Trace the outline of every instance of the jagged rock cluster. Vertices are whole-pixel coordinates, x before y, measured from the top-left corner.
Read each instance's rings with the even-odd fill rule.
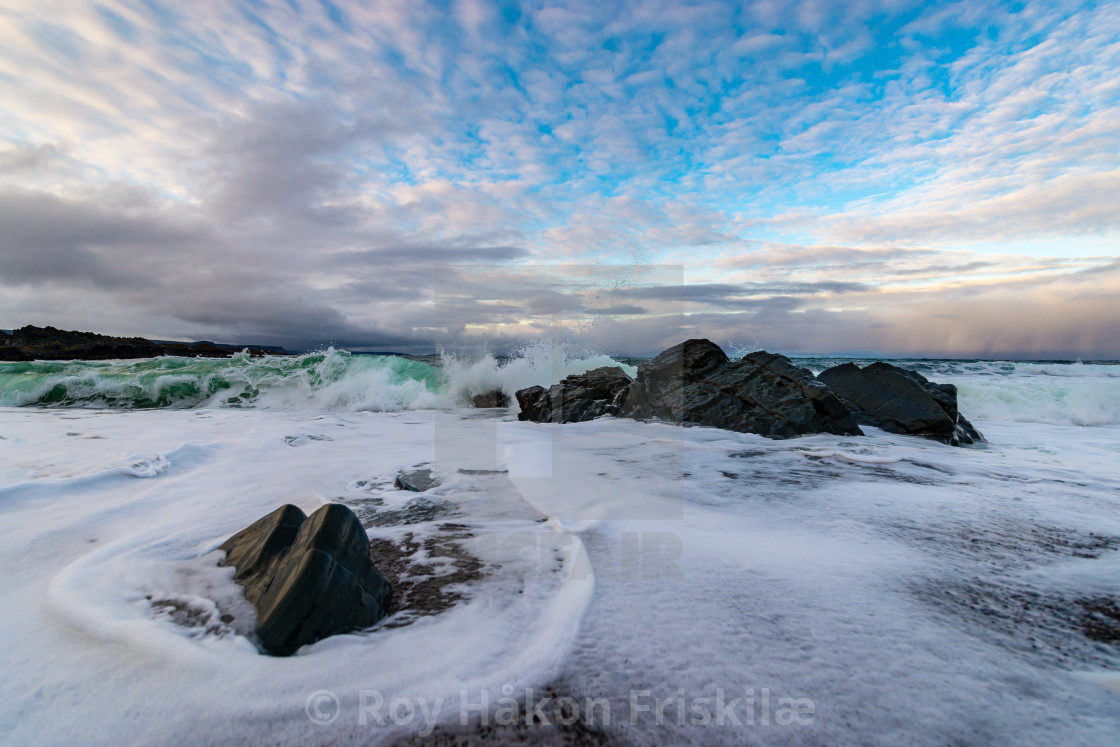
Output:
[[[546,390],[542,387],[536,386],[518,391],[515,395],[521,409],[519,419],[540,422],[576,422],[594,419],[606,415],[619,415],[619,404],[633,380],[620,367],[603,367],[581,374],[570,376]]]
[[[850,363],[827,370],[818,377],[783,356],[761,351],[732,362],[716,344],[704,339],[690,339],[639,365],[636,379],[632,379],[619,367],[606,367],[568,377],[547,389],[537,386],[516,392],[521,420],[558,423],[577,422],[609,415],[645,420],[660,420],[687,425],[702,425],[781,438],[817,433],[861,435],[860,423],[893,432],[924,436],[955,445],[985,440],[957,410],[955,386],[931,383],[919,374],[882,362],[861,369]]]

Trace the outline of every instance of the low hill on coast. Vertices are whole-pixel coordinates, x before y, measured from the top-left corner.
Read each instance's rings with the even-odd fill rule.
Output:
[[[39,327],[29,325],[9,332],[0,330],[0,361],[63,360],[96,360],[142,358],[152,358],[167,355],[173,356],[223,358],[245,349],[253,356],[290,354],[282,348],[223,344],[207,341],[191,342],[169,341],[155,341],[137,337],[117,337],[82,331],[60,330],[51,326]]]

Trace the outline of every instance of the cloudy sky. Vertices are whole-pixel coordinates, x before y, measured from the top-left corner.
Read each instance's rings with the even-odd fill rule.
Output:
[[[610,353],[652,353],[687,336],[705,336],[734,349],[929,355],[1120,358],[1120,3],[920,2],[910,0],[526,3],[308,0],[99,0],[0,0],[0,328],[31,323],[155,337],[420,351],[441,344],[505,348],[555,333]]]

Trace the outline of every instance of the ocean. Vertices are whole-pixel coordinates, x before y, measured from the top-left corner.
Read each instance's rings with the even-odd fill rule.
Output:
[[[501,723],[529,702],[552,723],[579,709],[595,739],[632,743],[871,744],[1114,744],[1120,728],[1120,367],[1112,362],[890,360],[959,389],[960,408],[990,443],[963,449],[865,427],[865,437],[818,435],[780,441],[715,429],[611,419],[564,425],[521,423],[511,409],[472,409],[468,397],[497,387],[507,392],[616,362],[633,375],[636,362],[541,345],[507,359],[445,357],[440,366],[405,358],[328,351],[292,357],[0,363],[0,665],[0,713],[9,743],[380,743],[419,733],[480,734],[478,720]],[[285,502],[309,511],[326,502],[345,502],[362,518],[372,540],[412,547],[409,583],[452,578],[440,613],[398,612],[371,630],[324,639],[287,658],[263,657],[252,643],[244,602],[216,548],[230,535]],[[428,468],[440,484],[420,495],[393,486],[398,473]],[[840,360],[802,357],[794,361],[817,372]]]

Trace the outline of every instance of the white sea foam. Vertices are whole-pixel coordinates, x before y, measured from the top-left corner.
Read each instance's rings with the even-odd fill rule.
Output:
[[[1015,422],[1086,426],[1111,425],[1120,424],[1120,364],[1112,363],[989,361],[926,360],[894,360],[889,362],[919,372],[934,382],[955,384],[958,388],[960,411],[973,421]],[[842,360],[809,358],[795,361],[817,372]],[[863,365],[872,361],[862,359],[858,364]]]
[[[114,410],[0,408],[0,665],[0,721],[12,743],[223,742],[247,741],[365,743],[391,738],[393,726],[359,722],[362,690],[439,704],[434,717],[457,724],[461,705],[556,683],[576,699],[607,698],[616,725],[635,742],[886,743],[903,737],[909,742],[1109,743],[1119,726],[1113,681],[1120,654],[1081,635],[1074,600],[1117,596],[1117,547],[1100,538],[1120,537],[1120,439],[1116,428],[990,422],[988,449],[965,449],[874,431],[864,438],[815,436],[778,442],[747,434],[608,419],[562,427],[461,410],[388,413],[268,409]],[[463,600],[442,615],[322,641],[285,660],[260,656],[242,626],[214,619],[239,593],[213,551],[225,537],[286,501],[310,511],[326,500],[398,510],[416,496],[391,488],[396,472],[423,463],[443,482],[426,497],[454,507],[448,519],[370,529],[373,538],[437,537],[445,520],[467,528],[466,549],[484,563],[483,577],[459,587]],[[805,727],[696,727],[629,711],[631,692],[650,691],[650,697],[745,698],[748,690],[813,700],[815,720]],[[323,727],[308,719],[308,699],[320,689],[339,696],[339,718]],[[1047,610],[1017,628],[1013,613],[1025,592],[1036,594],[1034,609]],[[202,625],[184,626],[166,611],[174,602]]]
[[[1112,369],[1120,369],[1116,366],[1081,366],[1079,371],[1070,371],[1074,366],[1056,367],[1061,372],[994,377],[981,376],[967,377],[947,377],[944,382],[958,384],[960,409],[972,420],[1062,424],[1085,426],[1120,424],[1120,379]]]

